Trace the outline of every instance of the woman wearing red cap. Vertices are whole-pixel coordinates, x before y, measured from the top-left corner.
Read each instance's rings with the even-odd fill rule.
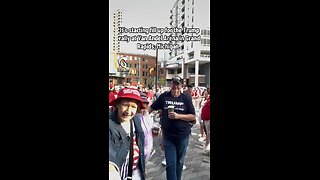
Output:
[[[144,132],[141,125],[140,117],[135,114],[140,110],[145,108],[142,101],[139,91],[135,89],[129,88],[124,88],[119,91],[117,98],[110,102],[110,106],[115,106],[115,111],[110,114],[109,119],[109,179],[130,179],[145,180],[145,167],[144,144],[144,138],[145,140]]]

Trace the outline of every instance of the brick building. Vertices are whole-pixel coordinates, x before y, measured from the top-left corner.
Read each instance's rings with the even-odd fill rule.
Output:
[[[156,58],[157,57],[144,54],[138,54],[124,53],[121,52],[117,53],[117,59],[120,59],[120,57],[126,57],[127,69],[125,70],[122,68],[118,68],[118,71],[124,71],[123,74],[125,74],[124,77],[124,83],[130,83],[131,85],[135,85],[140,84],[145,87],[155,85],[155,72],[151,69],[155,69],[156,65]]]

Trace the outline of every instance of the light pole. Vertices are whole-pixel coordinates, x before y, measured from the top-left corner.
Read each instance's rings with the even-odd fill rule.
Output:
[[[156,83],[155,88],[157,91],[158,83],[158,48],[156,48]]]
[[[140,86],[141,75],[140,68],[140,64],[141,58],[139,56],[138,61],[138,67],[139,75],[139,79],[138,83]]]

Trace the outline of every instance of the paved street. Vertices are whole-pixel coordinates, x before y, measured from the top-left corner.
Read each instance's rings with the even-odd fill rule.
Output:
[[[186,155],[185,160],[186,169],[183,172],[182,176],[182,180],[210,180],[210,163],[203,162],[204,159],[210,159],[210,157],[202,155],[204,142],[202,143],[198,141],[199,137],[199,125],[197,124],[192,127],[192,136],[190,137],[189,144]],[[146,170],[147,180],[166,180],[166,173],[165,166],[161,163],[164,157],[161,156],[160,151],[159,141],[158,137],[154,137],[154,146],[156,150],[155,154],[150,159],[146,166]]]

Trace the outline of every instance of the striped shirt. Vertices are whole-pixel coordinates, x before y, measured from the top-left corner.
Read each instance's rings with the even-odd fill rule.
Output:
[[[133,140],[133,148],[134,152],[133,157],[133,173],[134,175],[134,171],[137,170],[137,166],[139,158],[139,153],[140,153],[135,134],[134,133]],[[120,175],[122,180],[126,180],[128,177],[128,170],[129,162],[129,158],[130,150],[129,153],[127,155],[125,163],[123,164],[120,170]]]

